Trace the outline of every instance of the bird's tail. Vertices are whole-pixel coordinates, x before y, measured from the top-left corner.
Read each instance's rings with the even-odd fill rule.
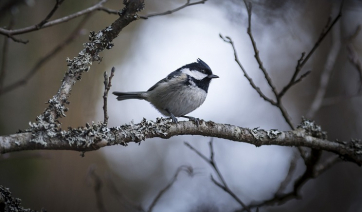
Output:
[[[117,100],[121,101],[123,100],[132,99],[136,99],[145,100],[146,98],[144,94],[147,92],[113,92],[113,94],[117,96]]]

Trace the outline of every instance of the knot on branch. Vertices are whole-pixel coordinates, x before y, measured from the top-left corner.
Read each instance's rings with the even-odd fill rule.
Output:
[[[262,141],[266,139],[276,139],[283,133],[275,129],[267,130],[259,129],[259,127],[257,127],[250,130],[250,132],[257,141]],[[259,147],[261,145],[260,143]]]
[[[302,116],[302,121],[300,125],[298,125],[297,129],[304,129],[306,133],[310,135],[311,136],[325,140],[326,138],[327,140],[327,132],[323,131],[322,132],[321,126],[318,125],[313,122],[315,121],[312,121],[308,120],[303,117]]]

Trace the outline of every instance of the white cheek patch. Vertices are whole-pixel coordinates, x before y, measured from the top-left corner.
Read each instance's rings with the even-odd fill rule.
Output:
[[[184,69],[182,69],[181,72],[191,76],[192,77],[198,80],[201,80],[205,78],[206,76],[207,78],[207,74],[202,73],[198,71],[190,71],[190,69],[186,68]]]

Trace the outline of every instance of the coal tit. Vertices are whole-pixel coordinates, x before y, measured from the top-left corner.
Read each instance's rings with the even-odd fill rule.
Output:
[[[145,100],[149,102],[162,114],[170,117],[174,123],[177,123],[177,117],[183,117],[193,119],[198,125],[198,119],[185,115],[195,110],[205,101],[207,94],[210,81],[215,78],[219,78],[218,76],[213,74],[210,67],[205,62],[198,58],[196,63],[192,63],[185,65],[169,74],[166,78],[162,79],[145,92],[113,92],[113,94],[117,96],[117,100],[136,99]]]

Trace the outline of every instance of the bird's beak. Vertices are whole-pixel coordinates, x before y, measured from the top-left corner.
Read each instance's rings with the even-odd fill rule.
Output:
[[[211,74],[213,75],[210,75],[207,77],[212,79],[213,78],[219,78],[219,76],[215,75]]]

